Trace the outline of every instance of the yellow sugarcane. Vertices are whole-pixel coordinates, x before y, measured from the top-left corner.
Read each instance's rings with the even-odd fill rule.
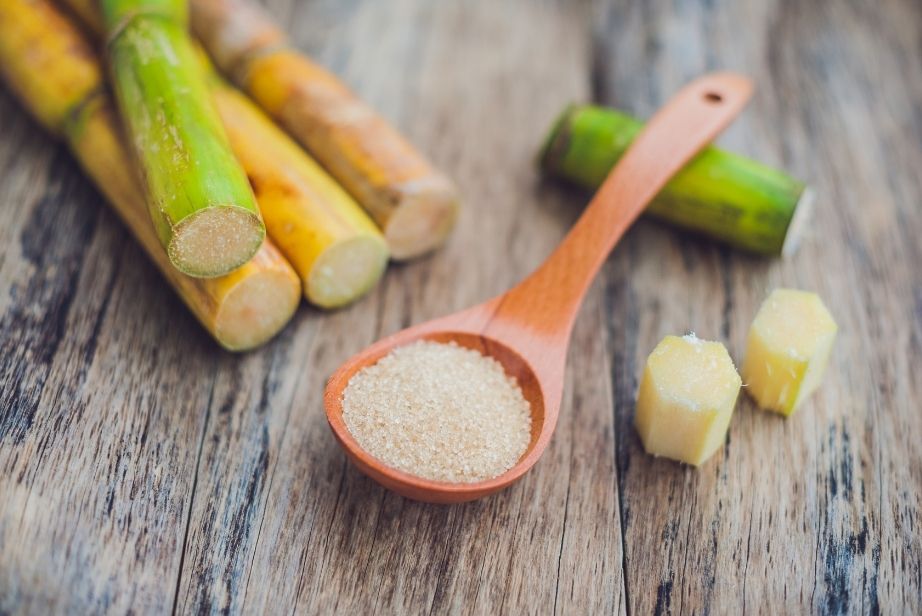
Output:
[[[383,273],[388,257],[387,246],[382,235],[358,204],[297,144],[274,124],[265,114],[246,97],[219,77],[202,54],[203,67],[216,109],[229,139],[231,148],[246,172],[259,206],[269,235],[301,277],[305,297],[314,304],[327,309],[350,303],[371,289]],[[92,0],[66,0],[67,4],[99,35],[101,31],[101,20]]]
[[[182,274],[172,266],[152,226],[136,170],[130,163],[130,152],[123,142],[110,102],[102,89],[103,81],[96,55],[73,24],[46,0],[3,0],[0,4],[0,71],[6,82],[38,120],[52,133],[66,140],[88,175],[93,179],[150,257],[197,318],[222,346],[231,350],[245,350],[260,345],[273,336],[287,323],[297,306],[299,295],[298,277],[282,255],[267,241],[252,260],[232,273],[219,278],[198,279]]]
[[[369,213],[382,229],[395,259],[407,259],[427,252],[443,242],[454,224],[458,208],[457,193],[451,182],[434,168],[388,123],[360,100],[337,78],[288,45],[286,37],[268,17],[246,0],[191,0],[190,7],[192,28],[218,65],[268,113],[302,143]]]

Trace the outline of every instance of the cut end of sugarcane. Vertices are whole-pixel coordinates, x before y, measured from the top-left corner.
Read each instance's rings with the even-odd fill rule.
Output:
[[[782,257],[791,257],[798,249],[809,228],[815,201],[815,193],[810,186],[805,186],[797,203],[785,234],[785,237],[781,252]]]
[[[300,298],[300,291],[297,279],[292,276],[293,272],[276,269],[272,269],[243,278],[229,293],[219,309],[215,321],[215,337],[223,347],[231,351],[246,351],[260,346],[276,335],[289,321],[297,308]]]
[[[456,190],[449,180],[439,175],[422,180],[406,183],[400,187],[401,202],[393,211],[383,230],[392,258],[396,260],[407,260],[423,255],[442,245],[455,224],[459,209],[459,199]]]
[[[189,216],[174,228],[168,252],[171,261],[177,269],[190,276],[208,278],[227,274],[247,262],[259,249],[265,236],[265,227],[258,216],[246,209],[234,206],[214,206],[199,211]]]
[[[350,238],[337,243],[326,250],[318,257],[304,281],[304,292],[307,299],[313,304],[323,308],[337,308],[349,304],[365,294],[377,283],[385,269],[389,255],[387,247],[378,235],[369,234]]]

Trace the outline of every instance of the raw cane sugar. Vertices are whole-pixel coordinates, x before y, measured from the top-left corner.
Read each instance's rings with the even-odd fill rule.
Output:
[[[350,380],[342,395],[343,419],[348,430],[364,450],[388,466],[425,479],[455,483],[472,483],[496,477],[513,467],[525,452],[530,441],[531,427],[530,407],[515,379],[507,375],[497,360],[451,342],[418,341],[395,349],[376,363],[357,372]]]

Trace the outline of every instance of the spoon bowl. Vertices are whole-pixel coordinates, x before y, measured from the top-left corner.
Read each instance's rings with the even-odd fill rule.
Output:
[[[334,435],[353,463],[365,474],[384,486],[408,498],[437,503],[455,503],[477,499],[496,492],[511,484],[527,472],[537,461],[549,441],[556,422],[556,412],[551,423],[547,421],[544,396],[539,379],[529,362],[513,349],[499,340],[469,331],[429,330],[425,327],[417,327],[384,339],[366,349],[346,362],[330,379],[325,394],[325,403],[328,420]],[[375,363],[397,347],[413,343],[419,340],[426,340],[442,343],[452,342],[495,359],[502,365],[507,375],[516,379],[529,406],[531,414],[531,434],[528,446],[516,464],[504,473],[491,479],[469,483],[451,483],[425,479],[385,465],[365,451],[350,433],[343,419],[342,399],[344,390],[356,372]]]
[[[752,93],[749,80],[727,72],[703,76],[682,89],[648,124],[606,179],[577,223],[549,258],[537,270],[507,293],[461,312],[414,326],[378,341],[344,363],[328,381],[324,401],[328,421],[337,440],[358,468],[380,484],[408,498],[435,503],[455,503],[476,499],[501,490],[522,477],[539,460],[556,427],[564,378],[565,361],[572,327],[583,298],[597,272],[618,240],[669,179],[709,142],[740,112]],[[342,418],[342,395],[351,378],[363,368],[374,364],[394,349],[422,339],[445,343],[452,342],[496,359],[517,382],[532,410],[531,442],[516,464],[498,477],[473,483],[451,483],[428,480],[388,466],[367,453],[351,435]]]

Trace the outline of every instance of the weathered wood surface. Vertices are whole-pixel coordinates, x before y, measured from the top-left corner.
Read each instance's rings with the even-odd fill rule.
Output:
[[[272,1],[270,6],[304,47],[345,78],[459,181],[467,208],[450,246],[428,260],[392,268],[378,291],[357,306],[328,315],[304,307],[277,341],[245,357],[222,353],[193,321],[81,175],[64,148],[47,140],[5,91],[0,96],[0,613],[97,612],[276,612],[741,613],[922,613],[922,329],[922,110],[922,6],[913,0],[873,2],[755,0],[607,2],[368,0]],[[531,159],[550,121],[567,101],[595,99],[647,115],[686,80],[711,68],[732,68],[754,75],[759,87],[754,103],[721,143],[812,180],[819,193],[814,232],[795,259],[785,262],[753,259],[644,221],[627,235],[591,293],[577,323],[559,429],[543,460],[518,485],[491,499],[456,507],[426,506],[387,493],[349,467],[324,424],[320,395],[325,378],[341,360],[386,332],[485,299],[526,274],[565,232],[586,195],[538,182]],[[842,329],[826,382],[807,407],[787,421],[740,403],[724,451],[698,472],[644,455],[632,427],[633,398],[642,361],[661,335],[689,330],[724,341],[739,360],[747,326],[766,291],[780,284],[815,289],[827,300]]]

